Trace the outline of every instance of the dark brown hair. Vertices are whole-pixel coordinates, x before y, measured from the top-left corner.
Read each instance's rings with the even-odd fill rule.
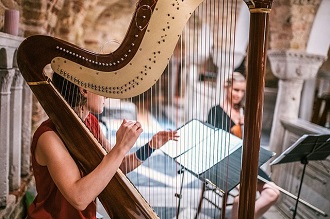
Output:
[[[52,80],[53,84],[55,87],[60,93],[71,107],[74,107],[81,106],[85,105],[87,100],[86,97],[84,97],[80,91],[79,87],[56,73],[53,73]]]

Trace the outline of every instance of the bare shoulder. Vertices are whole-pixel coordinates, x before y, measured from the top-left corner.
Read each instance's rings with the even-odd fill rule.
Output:
[[[64,196],[68,199],[70,193],[72,189],[72,185],[80,179],[81,179],[81,173],[78,167],[61,139],[56,132],[48,131],[43,133],[38,140],[36,149],[35,154],[37,162],[41,165],[46,166],[54,182]]]
[[[57,156],[61,157],[63,153],[65,154],[69,154],[64,144],[59,136],[53,131],[47,131],[40,136],[38,140],[36,148],[35,155],[37,161],[40,165],[45,166],[53,159],[56,159]]]

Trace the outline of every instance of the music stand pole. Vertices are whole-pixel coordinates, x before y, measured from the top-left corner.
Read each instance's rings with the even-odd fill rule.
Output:
[[[297,209],[299,201],[301,190],[303,182],[303,179],[305,174],[305,170],[308,163],[308,159],[306,157],[302,159],[301,162],[304,165],[302,174],[301,178],[298,192],[296,201],[295,208],[293,214],[293,219],[295,219],[297,211]]]

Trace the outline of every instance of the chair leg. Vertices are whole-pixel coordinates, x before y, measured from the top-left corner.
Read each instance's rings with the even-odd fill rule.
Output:
[[[203,182],[202,186],[200,198],[197,210],[195,217],[195,219],[197,219],[199,214],[200,214],[201,209],[203,200],[204,199],[204,195],[206,188],[206,184],[204,183]]]
[[[226,212],[226,208],[228,199],[228,192],[225,192],[222,199],[222,204],[221,215],[221,219],[225,219]]]

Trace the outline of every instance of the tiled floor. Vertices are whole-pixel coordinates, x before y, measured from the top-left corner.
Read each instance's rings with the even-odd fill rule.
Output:
[[[194,175],[186,171],[183,174],[178,171],[181,167],[171,158],[158,150],[136,170],[128,174],[128,177],[141,193],[159,216],[162,219],[194,219],[197,212],[197,207],[200,201],[201,194],[202,182]],[[207,219],[220,218],[221,211],[208,201],[203,198],[201,211],[198,215],[198,218],[203,219]],[[273,206],[263,217],[262,219],[287,219]],[[221,197],[211,191],[205,192],[205,197],[206,197],[218,206],[221,206]],[[267,146],[269,139],[269,133],[265,132],[262,133],[261,144]],[[108,219],[109,218],[102,207],[98,204],[98,211],[102,214],[104,219]],[[226,211],[226,218],[230,218],[231,206],[227,206]],[[176,198],[176,194],[181,194],[181,199]],[[180,205],[180,211],[177,216],[177,210]],[[230,197],[228,201],[230,202]]]
[[[178,174],[178,166],[172,159],[160,152],[158,152],[151,157],[141,166],[135,171],[127,175],[159,216],[162,219],[190,219],[195,218],[197,211],[197,207],[200,201],[202,184],[201,181],[192,174],[188,172],[184,172],[184,174]],[[221,197],[212,191],[208,191],[203,194],[207,199],[202,200],[202,211],[197,217],[201,219],[205,219],[220,218],[221,211],[218,209],[207,200],[210,200],[220,207],[222,202]],[[273,207],[263,217],[263,219],[286,219]],[[226,218],[230,218],[231,207],[229,205],[226,209]],[[104,219],[109,218],[101,207],[99,211],[104,217]],[[177,199],[176,194],[180,193],[180,188],[182,188],[182,199]],[[177,216],[177,209],[180,205],[180,212]],[[228,201],[230,204],[230,197]]]

